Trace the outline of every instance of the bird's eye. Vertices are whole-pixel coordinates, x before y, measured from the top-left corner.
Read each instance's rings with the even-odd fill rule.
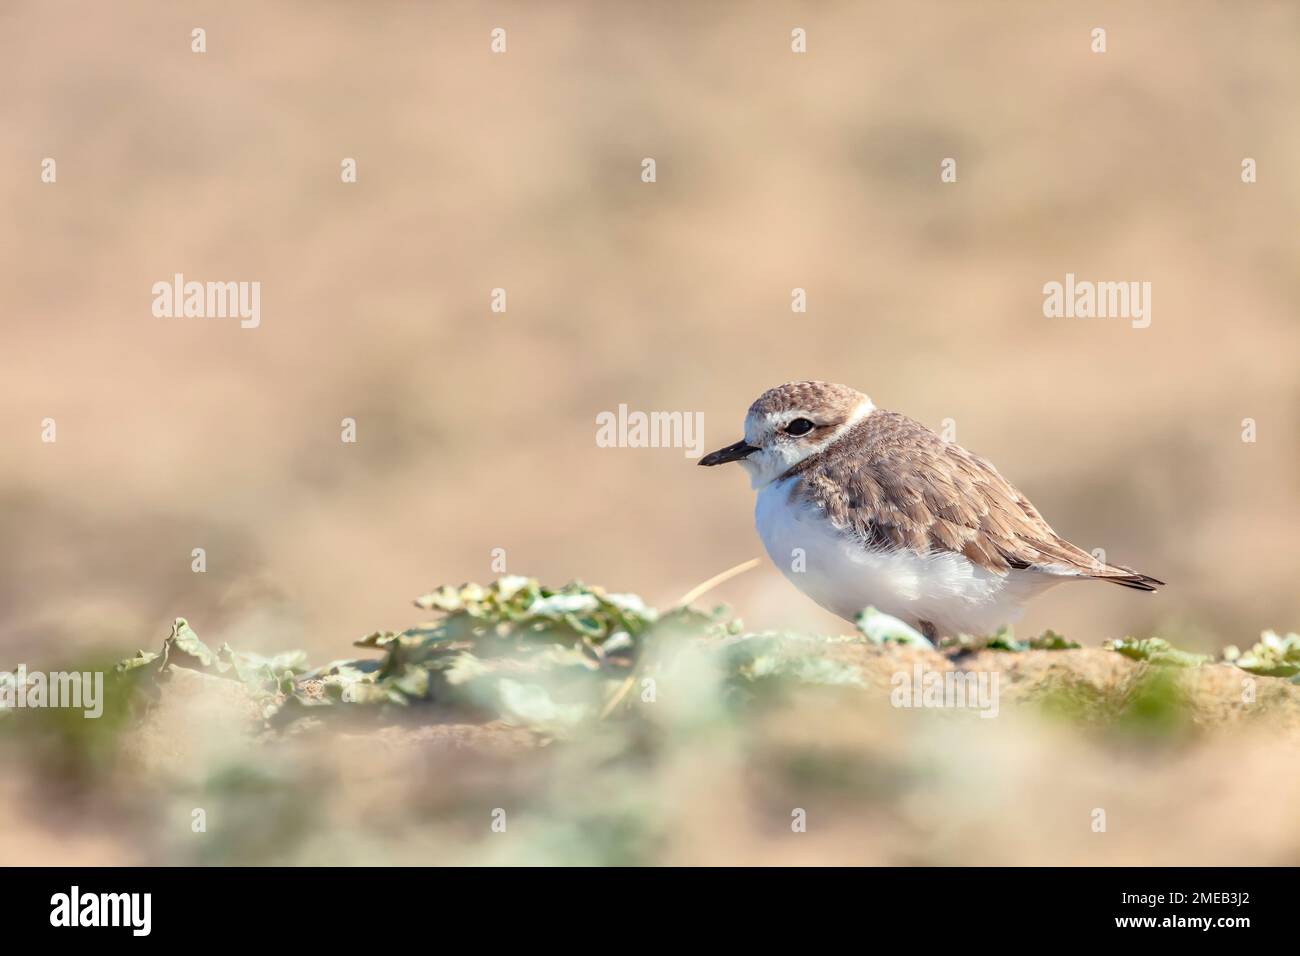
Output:
[[[815,427],[813,422],[805,418],[796,418],[787,424],[784,430],[787,434],[795,436],[801,436],[807,434]]]

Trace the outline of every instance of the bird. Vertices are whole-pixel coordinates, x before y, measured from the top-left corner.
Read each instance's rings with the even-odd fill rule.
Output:
[[[1019,618],[1028,600],[1066,581],[1100,580],[1149,593],[1165,583],[1125,566],[1109,564],[1058,535],[1029,500],[985,460],[903,414],[876,407],[867,395],[849,386],[821,381],[798,381],[769,388],[748,408],[743,439],[698,459],[702,467],[738,461],[748,473],[756,495],[755,524],[770,559],[797,588],[829,612],[853,622],[868,606],[905,622],[936,644],[941,637],[993,635]]]

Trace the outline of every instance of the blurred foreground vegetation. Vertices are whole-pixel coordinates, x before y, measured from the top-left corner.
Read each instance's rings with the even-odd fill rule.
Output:
[[[78,813],[89,836],[108,839],[126,863],[442,863],[605,864],[753,862],[1089,862],[1148,843],[1148,858],[1224,855],[1244,821],[1216,816],[1223,835],[1178,843],[1158,837],[1170,818],[1133,810],[1133,761],[1178,769],[1168,781],[1148,785],[1208,814],[1177,774],[1197,770],[1207,748],[1294,748],[1300,731],[1300,636],[1267,633],[1247,651],[1227,647],[1220,662],[1182,652],[1158,638],[1122,639],[1090,651],[1053,632],[1022,641],[1010,633],[949,641],[936,650],[902,623],[867,610],[852,636],[751,632],[721,609],[655,611],[636,597],[578,584],[552,589],[518,576],[489,584],[437,589],[415,601],[432,619],[404,631],[373,632],[355,643],[362,655],[313,667],[300,651],[265,656],[205,644],[188,621],[178,618],[158,650],[145,650],[114,667],[104,718],[90,721],[71,711],[16,711],[0,721],[7,744],[26,770],[7,798],[39,828]],[[1000,705],[987,721],[970,707],[899,707],[896,690],[914,675],[955,672],[997,674]],[[1129,820],[1122,836],[1090,841],[1089,815],[1100,806]],[[1300,861],[1300,825],[1270,842],[1277,861]],[[1293,759],[1276,791],[1300,790]]]

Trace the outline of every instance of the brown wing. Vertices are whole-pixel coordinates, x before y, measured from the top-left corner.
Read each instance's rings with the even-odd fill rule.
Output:
[[[827,450],[790,470],[803,476],[796,492],[823,509],[835,524],[858,535],[868,546],[886,549],[908,549],[923,553],[945,551],[960,553],[979,566],[1001,574],[1015,568],[1051,568],[1149,591],[1162,582],[1129,569],[1105,564],[1058,536],[1032,505],[985,460],[952,443],[946,442],[925,426],[897,413],[876,410]]]

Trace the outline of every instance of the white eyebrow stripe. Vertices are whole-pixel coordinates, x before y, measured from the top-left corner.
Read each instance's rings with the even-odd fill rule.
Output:
[[[876,410],[874,404],[869,397],[864,396],[862,400],[855,408],[848,418],[841,425],[837,435],[847,430],[855,425],[873,411]]]

